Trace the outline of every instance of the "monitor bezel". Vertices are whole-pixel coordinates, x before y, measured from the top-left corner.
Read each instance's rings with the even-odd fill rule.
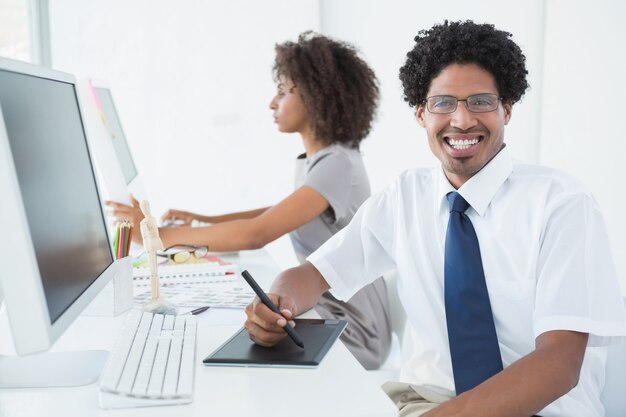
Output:
[[[89,80],[90,87],[94,89],[93,93],[97,95],[96,89],[100,89],[107,90],[110,96],[117,121],[124,137],[124,141],[130,157],[135,173],[134,177],[129,181],[127,183],[124,177],[124,181],[129,189],[131,188],[133,184],[139,180],[139,170],[133,154],[130,148],[130,144],[120,117],[118,110],[117,103],[114,98],[111,85],[109,83],[99,79],[93,78]],[[116,152],[115,155],[121,170],[121,163]],[[98,100],[103,100],[99,95]]]
[[[52,324],[49,313],[23,201],[3,115],[0,102],[0,189],[4,190],[5,198],[0,199],[0,218],[5,219],[5,236],[13,238],[0,239],[0,255],[8,261],[0,261],[0,281],[16,352],[21,355],[45,351],[59,338],[115,275],[118,268],[110,241],[111,231],[102,204],[99,204],[102,220],[106,233],[111,262],[105,269]],[[72,85],[81,123],[95,188],[98,198],[102,203],[102,194],[97,180],[92,151],[85,124],[75,78],[73,75],[23,62],[0,58],[0,69]]]

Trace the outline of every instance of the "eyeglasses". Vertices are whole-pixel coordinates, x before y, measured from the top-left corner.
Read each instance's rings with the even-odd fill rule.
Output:
[[[183,263],[188,261],[192,256],[197,259],[204,257],[208,252],[208,246],[202,245],[176,245],[166,248],[164,252],[157,252],[157,256],[164,257],[169,259],[176,263]],[[173,250],[177,252],[169,253],[167,252]]]
[[[440,95],[428,97],[424,102],[428,111],[431,113],[440,114],[449,114],[455,112],[459,101],[464,101],[468,110],[474,113],[483,113],[493,111],[497,109],[501,98],[494,94],[484,93],[470,96],[465,99],[459,99],[453,96],[445,95]]]

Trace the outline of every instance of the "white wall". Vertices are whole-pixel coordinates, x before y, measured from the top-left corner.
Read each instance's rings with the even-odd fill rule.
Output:
[[[380,111],[380,119],[373,133],[362,146],[374,189],[380,189],[399,172],[409,167],[437,164],[426,143],[426,134],[414,121],[411,109],[403,102],[398,72],[417,32],[445,19],[454,20],[472,19],[477,22],[489,22],[511,33],[526,55],[530,89],[520,103],[514,106],[513,117],[506,130],[506,141],[516,159],[553,166],[574,174],[589,186],[603,209],[613,247],[614,257],[624,294],[626,290],[626,220],[624,213],[624,198],[616,194],[625,188],[620,183],[618,163],[626,153],[626,139],[620,129],[619,122],[623,113],[623,99],[626,95],[626,47],[622,46],[626,38],[626,3],[619,0],[534,0],[522,2],[504,2],[497,0],[466,1],[454,0],[437,2],[388,0],[384,2],[373,0],[321,0],[321,23],[323,32],[357,44],[372,64],[381,81],[383,99]]]
[[[541,147],[541,162],[556,167],[571,173],[581,179],[591,188],[603,211],[609,231],[615,261],[622,285],[622,292],[626,294],[626,188],[622,179],[626,147],[626,134],[622,125],[626,121],[624,100],[626,96],[626,2],[619,0],[588,1],[582,0],[550,0],[547,4],[547,23],[545,57],[545,84],[543,100],[543,123]]]
[[[110,86],[137,165],[152,201],[153,212],[160,214],[171,206],[209,214],[264,207],[275,203],[293,190],[294,159],[302,150],[300,136],[280,134],[274,125],[269,103],[275,91],[271,70],[274,59],[274,44],[296,38],[301,31],[319,28],[319,6],[316,0],[299,1],[296,8],[290,0],[187,0],[180,2],[157,0],[50,0],[50,12],[53,67],[79,76],[105,80]],[[288,252],[282,262],[295,262],[288,240],[283,239],[273,254]]]

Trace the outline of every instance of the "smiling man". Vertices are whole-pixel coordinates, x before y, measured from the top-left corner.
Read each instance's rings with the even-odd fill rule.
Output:
[[[626,313],[621,298],[602,215],[590,192],[577,180],[556,170],[514,161],[505,146],[505,127],[511,119],[513,107],[527,89],[525,57],[509,33],[469,21],[440,24],[419,33],[400,73],[406,100],[415,110],[417,122],[426,129],[429,146],[442,165],[433,169],[415,169],[405,172],[389,188],[365,201],[349,225],[306,259],[307,263],[278,275],[270,294],[283,313],[281,317],[257,302],[247,307],[246,327],[255,342],[269,347],[284,337],[285,320],[312,307],[320,294],[329,289],[342,300],[390,269],[397,268],[399,293],[409,321],[414,345],[403,368],[402,381],[385,384],[384,389],[399,407],[401,416],[591,417],[604,415],[599,399],[604,379],[605,346],[626,336]]]
[[[440,161],[447,178],[454,187],[458,189],[468,180],[485,166],[504,146],[504,127],[511,118],[512,99],[500,97],[494,76],[476,63],[456,64],[447,65],[430,83],[428,97],[420,99],[421,105],[417,106],[416,116],[418,123],[426,129],[431,150]]]

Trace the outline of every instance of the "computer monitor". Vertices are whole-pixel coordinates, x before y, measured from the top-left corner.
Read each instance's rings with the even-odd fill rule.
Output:
[[[47,351],[117,272],[118,265],[114,260],[108,236],[107,227],[85,133],[73,76],[21,62],[0,58],[0,210],[3,228],[0,243],[0,287],[3,293],[8,320],[17,356],[0,355],[0,387],[57,386],[79,385],[96,381],[108,353],[102,351],[54,353]]]
[[[129,194],[140,200],[148,198],[128,144],[110,88],[104,82],[89,80],[79,82],[79,93],[81,98],[89,136],[93,149],[99,178],[108,199],[128,204],[130,203]]]

